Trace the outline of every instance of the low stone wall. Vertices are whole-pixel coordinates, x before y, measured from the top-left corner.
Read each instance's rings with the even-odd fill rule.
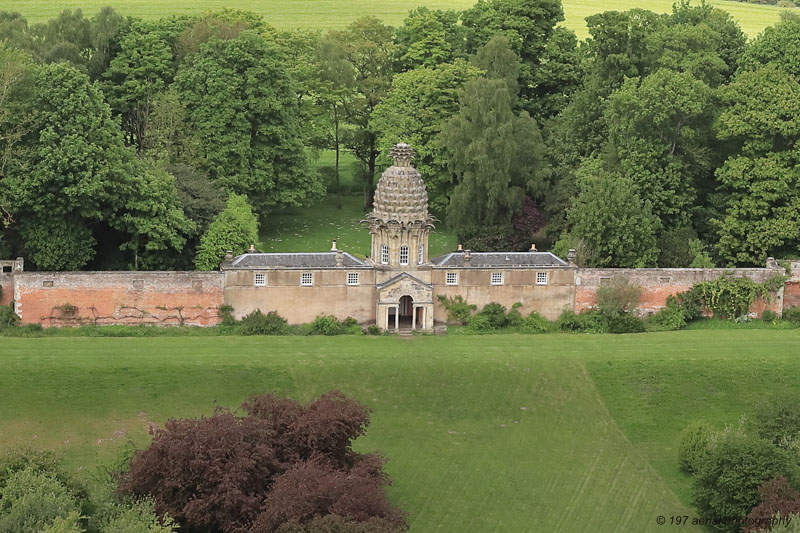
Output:
[[[219,323],[218,310],[223,302],[224,274],[217,272],[24,272],[15,275],[16,309],[23,324],[40,323],[44,326],[70,326],[90,324],[103,325],[117,324],[180,325],[211,326]]]
[[[783,269],[752,268],[728,269],[704,269],[678,268],[674,269],[578,269],[576,273],[575,313],[595,307],[597,289],[615,278],[623,277],[631,283],[643,287],[638,309],[644,315],[655,313],[666,305],[667,297],[687,290],[700,282],[713,280],[727,274],[739,277],[746,277],[756,282],[761,283],[776,275],[784,275]],[[780,314],[782,309],[784,296],[782,291],[768,301],[757,300],[751,308],[751,312],[757,316],[768,309]]]
[[[792,307],[800,307],[800,261],[793,261],[790,265],[790,279],[786,282],[784,290],[784,297],[783,306],[785,310]]]

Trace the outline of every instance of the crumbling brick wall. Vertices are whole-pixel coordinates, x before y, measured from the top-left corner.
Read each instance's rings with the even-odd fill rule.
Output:
[[[630,283],[641,286],[642,290],[638,309],[644,316],[656,312],[665,306],[667,297],[688,290],[697,283],[716,279],[726,274],[742,277],[747,277],[758,283],[763,282],[776,275],[781,275],[785,272],[781,269],[752,268],[730,269],[703,269],[677,268],[675,269],[579,269],[576,273],[575,311],[579,312],[596,306],[596,289],[618,277],[626,278]],[[767,309],[780,313],[783,299],[783,290],[767,301],[757,300],[751,308],[751,312],[758,316]]]
[[[784,299],[783,306],[785,310],[791,307],[800,307],[800,261],[793,261],[790,265],[790,279],[786,282],[784,290]]]
[[[0,306],[4,306],[9,305],[13,298],[14,285],[13,284],[14,277],[12,274],[4,273],[0,273]]]
[[[17,298],[16,307],[23,324],[40,323],[44,326],[71,326],[89,324],[104,325],[117,324],[178,325],[210,326],[219,323],[218,310],[223,302],[224,274],[217,272],[24,272],[14,276]]]

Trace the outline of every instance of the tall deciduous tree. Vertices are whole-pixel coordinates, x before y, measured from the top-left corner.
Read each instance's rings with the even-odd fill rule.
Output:
[[[768,256],[780,257],[793,256],[800,253],[800,84],[797,79],[772,64],[757,70],[741,72],[721,93],[725,107],[718,120],[718,136],[736,145],[735,153],[716,171],[725,203],[724,215],[716,220],[719,238],[716,252],[729,264],[762,265]]]
[[[372,207],[376,162],[379,152],[377,133],[370,125],[371,116],[375,109],[389,90],[393,74],[392,62],[393,52],[393,29],[373,17],[362,17],[350,24],[346,30],[330,33],[329,37],[338,40],[343,46],[348,60],[352,65],[355,72],[355,81],[356,95],[345,108],[347,120],[353,127],[345,140],[345,146],[364,164],[365,208]]]
[[[635,191],[635,186],[629,179],[605,169],[600,159],[590,159],[583,164],[578,173],[579,194],[567,216],[572,229],[570,235],[563,238],[579,241],[589,249],[588,266],[634,268],[655,266],[658,256],[656,237],[660,225],[658,219],[652,213],[648,202],[643,202]]]
[[[250,31],[244,31],[236,40],[210,40],[183,63],[175,79],[178,94],[186,108],[186,115],[199,152],[198,167],[231,192],[246,195],[258,210],[263,211],[276,207],[305,205],[322,194],[323,188],[318,176],[309,170],[304,143],[304,130],[300,114],[296,83],[287,72],[281,46]]]
[[[543,160],[541,135],[535,121],[523,111],[517,116],[512,112],[512,99],[505,80],[478,78],[467,83],[461,98],[459,113],[447,122],[442,130],[440,142],[447,154],[451,171],[457,176],[458,184],[453,191],[447,211],[448,224],[462,237],[483,227],[509,224],[513,215],[521,211],[524,192],[541,193],[541,167]]]
[[[455,11],[430,10],[426,7],[419,7],[410,11],[402,26],[398,27],[395,33],[395,56],[396,66],[399,71],[411,70],[422,66],[431,68],[443,63],[452,63],[456,58],[465,58],[465,34],[464,27],[459,24],[459,13]]]

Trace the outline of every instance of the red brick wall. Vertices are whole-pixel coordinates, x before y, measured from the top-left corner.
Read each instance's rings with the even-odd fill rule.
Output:
[[[217,272],[86,272],[52,273],[26,272],[16,276],[16,285],[19,295],[18,310],[23,324],[40,323],[44,326],[69,326],[87,324],[107,325],[115,324],[189,325],[206,326],[219,323],[217,312],[223,301],[224,274]]]
[[[785,286],[784,291],[784,303],[783,305],[784,309],[792,307],[800,307],[800,281],[788,281]]]
[[[643,288],[639,304],[639,311],[645,315],[656,312],[665,306],[667,297],[688,290],[697,283],[718,278],[724,274],[732,273],[736,276],[745,276],[757,282],[763,282],[775,275],[783,274],[783,270],[761,269],[579,269],[576,274],[576,286],[575,311],[578,312],[596,306],[596,291],[604,283],[616,277],[623,277]],[[751,307],[751,312],[759,316],[766,308],[780,313],[780,300],[776,295],[767,302],[758,300]]]

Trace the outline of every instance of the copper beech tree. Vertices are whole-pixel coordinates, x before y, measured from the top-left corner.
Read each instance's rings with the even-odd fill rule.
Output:
[[[179,522],[183,533],[263,533],[281,530],[303,531],[314,521],[325,520],[344,530],[387,532],[404,531],[407,526],[403,513],[388,502],[384,488],[391,482],[383,470],[383,458],[376,454],[360,454],[352,451],[351,442],[364,433],[369,421],[368,408],[334,390],[306,405],[272,395],[254,396],[242,404],[242,413],[219,407],[212,416],[195,419],[170,419],[163,429],[155,430],[151,444],[134,455],[129,472],[121,475],[119,489],[123,493],[154,498],[158,514],[167,513]]]

